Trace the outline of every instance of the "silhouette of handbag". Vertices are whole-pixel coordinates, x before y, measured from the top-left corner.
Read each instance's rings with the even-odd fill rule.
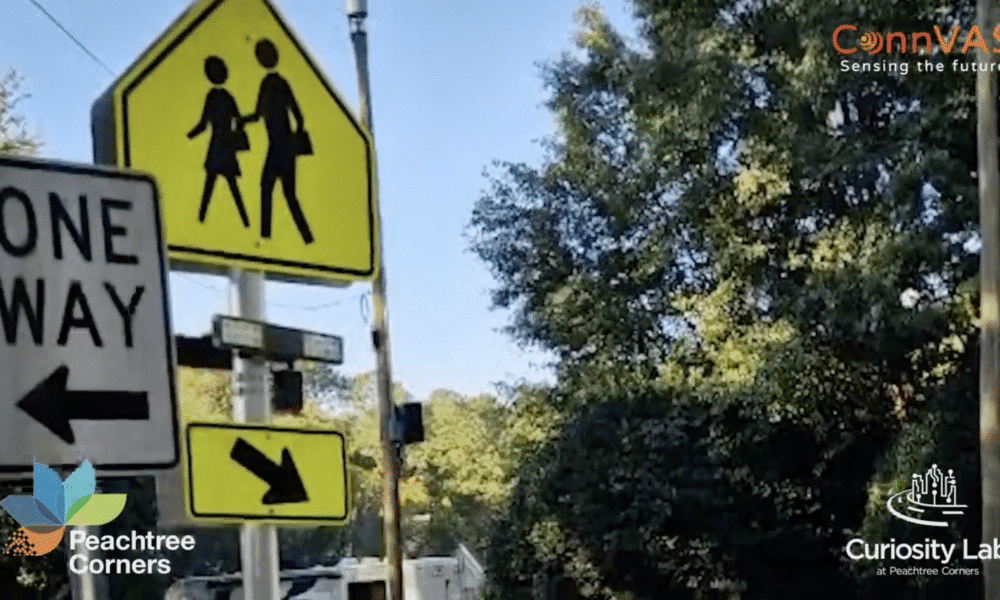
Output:
[[[245,151],[250,149],[250,145],[248,136],[244,128],[242,123],[239,123],[233,133],[233,140],[235,151]]]
[[[313,149],[310,136],[305,130],[300,130],[293,132],[292,137],[293,147],[296,155],[313,155]]]

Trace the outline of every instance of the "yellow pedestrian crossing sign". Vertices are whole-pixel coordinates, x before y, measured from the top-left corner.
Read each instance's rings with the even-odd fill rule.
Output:
[[[198,0],[95,102],[92,113],[95,161],[146,171],[156,178],[162,197],[164,227],[170,259],[175,264],[224,269],[232,266],[266,271],[275,278],[338,282],[372,278],[376,268],[376,214],[374,202],[373,152],[371,139],[268,0]]]
[[[212,424],[191,423],[187,427],[187,494],[189,513],[196,519],[231,521],[296,522],[321,521],[329,524],[347,521],[347,481],[344,437],[339,432],[222,423]]]

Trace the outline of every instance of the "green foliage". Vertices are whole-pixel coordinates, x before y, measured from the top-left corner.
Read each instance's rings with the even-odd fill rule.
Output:
[[[29,96],[23,91],[24,79],[15,69],[11,69],[0,78],[0,153],[19,155],[35,155],[41,146],[41,140],[27,131],[27,119],[18,109],[18,104]]]
[[[635,0],[641,39],[631,44],[614,31],[596,8],[582,8],[576,50],[543,70],[558,128],[542,168],[504,162],[475,208],[468,228],[472,247],[496,275],[495,306],[512,309],[511,334],[558,354],[558,384],[543,400],[555,414],[553,434],[536,436],[541,449],[517,452],[517,485],[490,547],[490,568],[500,598],[528,598],[544,580],[563,581],[585,598],[656,598],[664,588],[703,587],[715,577],[730,578],[745,586],[744,597],[842,597],[893,592],[841,560],[848,536],[878,534],[883,483],[903,480],[929,460],[951,460],[963,481],[977,481],[974,441],[954,432],[974,429],[974,370],[967,359],[975,341],[975,282],[978,248],[972,79],[950,71],[928,76],[881,73],[843,74],[829,40],[836,25],[853,22],[862,31],[925,31],[970,23],[970,6],[941,3],[729,3]],[[676,523],[670,521],[701,488],[685,474],[707,462],[715,470],[713,497],[702,513]],[[694,447],[665,460],[657,448],[691,436],[670,426],[686,422],[700,432]],[[642,510],[647,502],[663,512],[647,524],[603,516]],[[637,442],[626,433],[657,423],[659,432]],[[649,465],[659,477],[659,486],[631,478]],[[623,496],[614,496],[602,482],[619,481]],[[674,545],[651,544],[659,535]]]
[[[403,477],[400,486],[408,555],[451,554],[460,542],[481,550],[490,531],[493,519],[506,497],[514,468],[508,456],[501,452],[501,439],[512,440],[532,435],[527,428],[507,430],[507,409],[490,396],[465,397],[449,390],[437,390],[424,400],[425,442],[406,447]],[[366,555],[380,552],[380,525],[377,521],[382,509],[382,456],[374,373],[366,373],[347,378],[321,364],[303,364],[307,396],[303,412],[295,415],[273,415],[272,424],[279,426],[331,429],[343,432],[346,438],[351,516],[350,526],[338,528],[281,528],[280,539],[287,564],[306,567],[321,561],[330,562],[349,551]],[[229,372],[179,368],[178,383],[183,421],[231,421],[230,380]],[[183,562],[184,574],[208,574],[233,569],[236,556],[226,550],[227,528],[200,529],[199,540],[208,535],[204,553],[199,541],[199,560]],[[394,392],[396,403],[412,401],[412,395],[397,383]]]
[[[349,405],[352,380],[341,373],[329,363],[300,360],[296,362],[295,368],[303,374],[303,393],[305,398],[309,398],[315,404],[328,412],[335,412]]]
[[[721,509],[712,493],[718,467],[708,453],[706,421],[688,407],[671,403],[652,390],[633,398],[611,398],[591,403],[559,429],[561,434],[522,467],[508,510],[498,523],[487,555],[492,581],[502,598],[528,597],[539,573],[560,572],[570,577],[582,596],[606,598],[653,597],[671,588],[685,588],[690,578],[707,584],[713,576],[711,531]]]
[[[410,541],[409,553],[416,555],[440,555],[453,553],[459,543],[464,543],[475,551],[483,550],[492,523],[492,519],[506,497],[508,487],[500,440],[506,420],[506,409],[490,396],[465,397],[447,390],[435,390],[425,402],[425,441],[407,448],[403,485],[411,489],[404,501],[406,512],[411,515],[427,514],[424,526],[418,526],[419,521],[411,521],[408,533]]]
[[[928,537],[926,528],[910,524],[890,516],[885,507],[890,496],[911,486],[911,474],[923,474],[934,464],[945,472],[952,471],[956,479],[958,502],[967,506],[964,517],[935,532],[934,537],[938,542],[956,544],[960,551],[965,538],[974,552],[981,537],[981,479],[978,442],[977,346],[969,343],[960,364],[961,373],[926,399],[926,406],[905,420],[898,435],[880,461],[878,470],[872,480],[863,522],[855,535],[872,543],[885,543],[893,539],[901,543],[920,543]],[[911,587],[920,582],[929,595],[963,595],[963,588],[968,590],[966,597],[978,596],[981,587],[979,578],[957,581],[951,577],[938,576],[908,582]],[[865,562],[850,562],[849,567],[858,579],[870,585],[877,564]],[[941,567],[938,561],[923,561],[922,566]]]
[[[405,446],[400,492],[406,553],[411,556],[451,554],[461,542],[475,550],[482,550],[492,526],[492,521],[507,496],[511,474],[510,464],[502,451],[508,410],[491,396],[466,397],[450,390],[438,389],[423,401],[425,442]],[[352,474],[355,514],[367,521],[380,514],[382,494],[382,455],[376,406],[350,414],[348,422],[350,444],[348,459]]]
[[[783,349],[782,356],[765,356],[764,363],[784,365],[780,375],[762,372],[742,390],[704,385],[693,391],[668,382],[615,395],[592,389],[588,399],[577,394],[575,408],[562,411],[555,437],[524,456],[511,499],[494,533],[487,556],[493,582],[501,598],[526,598],[538,573],[552,573],[569,579],[584,598],[656,598],[669,588],[682,598],[689,588],[708,589],[723,582],[740,582],[750,598],[780,590],[792,598],[820,579],[841,597],[851,588],[833,549],[844,546],[843,530],[860,525],[868,471],[858,466],[873,463],[886,431],[876,414],[855,399],[867,391],[861,388],[841,390],[845,396],[814,404],[794,403],[797,385],[789,379],[804,377],[815,387],[834,386],[859,373],[815,356],[816,351]],[[773,387],[788,390],[782,401],[758,392]],[[557,390],[549,396],[553,404],[560,404]]]
[[[189,422],[218,421],[230,421],[232,413],[231,391],[231,378],[229,372],[206,369],[197,369],[180,366],[177,370],[177,391],[182,421]]]

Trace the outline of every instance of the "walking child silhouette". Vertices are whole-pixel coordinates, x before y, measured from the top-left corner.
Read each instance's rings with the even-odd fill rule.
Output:
[[[250,227],[248,218],[236,180],[241,173],[236,157],[237,147],[233,124],[239,122],[240,115],[235,101],[231,94],[222,86],[228,78],[228,71],[224,61],[216,56],[209,56],[205,61],[204,70],[208,79],[214,86],[207,94],[201,119],[187,135],[190,140],[198,135],[211,125],[211,134],[205,164],[206,177],[199,212],[199,221],[204,222],[216,179],[219,174],[226,178],[235,203],[244,227]]]
[[[294,135],[303,133],[303,117],[288,82],[274,70],[278,60],[278,51],[270,40],[262,39],[256,44],[255,53],[259,63],[268,71],[261,83],[255,112],[242,118],[242,122],[252,122],[263,118],[268,136],[269,145],[261,176],[261,238],[271,238],[272,194],[277,179],[281,180],[283,193],[293,219],[305,243],[312,243],[314,239],[296,195],[296,168],[297,144]],[[296,133],[292,132],[289,116],[290,111],[297,121]]]

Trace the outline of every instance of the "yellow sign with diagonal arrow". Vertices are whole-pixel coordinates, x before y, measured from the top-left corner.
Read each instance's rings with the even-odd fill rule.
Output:
[[[279,523],[284,522],[320,521],[326,524],[344,522],[347,518],[347,481],[344,437],[339,432],[218,423],[187,425],[187,496],[189,512],[196,519],[239,521],[250,520]]]

